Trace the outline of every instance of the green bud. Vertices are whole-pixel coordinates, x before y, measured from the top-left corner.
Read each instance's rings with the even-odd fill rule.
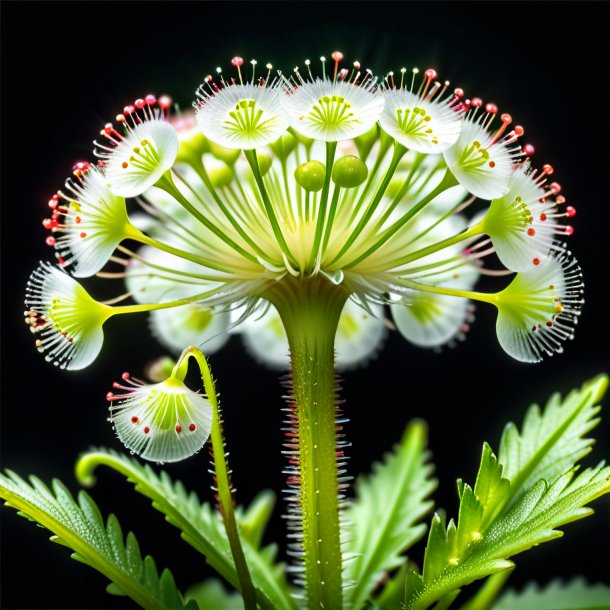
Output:
[[[332,172],[332,178],[336,185],[343,188],[353,188],[362,184],[366,179],[368,175],[368,170],[366,164],[359,158],[351,155],[347,155],[338,159],[334,164]]]
[[[260,171],[263,176],[268,172],[271,167],[272,161],[271,157],[263,153],[259,153],[261,154],[257,154],[257,158]]]
[[[199,163],[202,155],[209,151],[209,142],[201,132],[198,130],[192,130],[192,134],[188,136],[182,136],[179,140],[179,145],[176,162],[183,162],[195,164]]]
[[[326,171],[324,164],[321,161],[313,160],[302,164],[297,167],[294,174],[296,182],[305,190],[309,192],[316,192],[322,189],[325,181]]]
[[[160,382],[164,381],[171,376],[174,367],[176,363],[173,359],[167,356],[163,356],[152,361],[145,367],[145,376],[152,382]]]

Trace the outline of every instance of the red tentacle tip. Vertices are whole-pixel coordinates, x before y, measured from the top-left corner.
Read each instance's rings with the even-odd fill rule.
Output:
[[[163,95],[158,99],[158,103],[159,107],[163,110],[167,110],[171,107],[172,101],[171,97],[167,95]]]
[[[85,161],[79,161],[73,165],[72,169],[73,175],[80,178],[83,175],[88,171],[90,167],[90,163]]]
[[[535,151],[535,149],[533,145],[529,144],[525,144],[522,148],[523,154],[524,154],[528,157],[530,157],[534,155]]]

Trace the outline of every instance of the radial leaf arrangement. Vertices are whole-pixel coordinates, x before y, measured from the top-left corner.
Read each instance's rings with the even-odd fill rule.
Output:
[[[556,535],[554,528],[580,516],[586,503],[608,490],[603,466],[574,477],[570,468],[590,447],[583,435],[595,425],[596,402],[606,385],[603,379],[527,418],[522,435],[508,427],[497,459],[486,444],[474,491],[461,482],[458,525],[434,516],[421,575],[403,555],[426,531],[421,519],[432,506],[433,477],[422,422],[411,424],[394,453],[367,478],[361,480],[351,501],[338,370],[352,369],[379,355],[387,334],[394,331],[419,348],[454,346],[466,337],[478,302],[497,308],[496,333],[500,347],[516,360],[533,363],[559,352],[573,335],[583,301],[582,271],[563,241],[574,231],[567,221],[576,214],[552,178],[553,166],[534,161],[534,146],[520,143],[525,131],[508,113],[439,79],[436,70],[411,68],[377,75],[356,61],[349,67],[338,50],[315,68],[309,60],[289,71],[233,57],[228,75],[219,67],[197,88],[192,110],[180,111],[167,96],[147,95],[130,103],[98,132],[91,159],[76,162],[64,187],[50,197],[46,243],[55,250],[56,264],[42,262],[27,282],[25,319],[45,360],[70,371],[90,366],[102,350],[106,324],[113,316],[146,313],[151,334],[177,361],[164,360],[144,382],[126,371],[107,394],[110,421],[124,447],[146,461],[174,462],[198,453],[211,438],[212,472],[221,521],[216,522],[198,498],[134,462],[101,452],[82,459],[79,473],[101,462],[124,473],[240,593],[246,608],[357,608],[406,604],[406,608],[447,607],[466,583],[513,567],[507,557]],[[233,511],[234,498],[215,383],[205,356],[223,347],[231,334],[239,334],[252,357],[271,368],[286,370],[285,466],[290,586],[272,548],[259,548],[264,518]],[[205,610],[205,599],[237,601],[213,580],[193,588],[193,599]],[[91,275],[114,283],[116,296],[99,302],[79,282]],[[192,390],[185,381],[190,362],[198,367],[205,393]],[[505,285],[498,292],[474,290],[490,276]],[[541,507],[557,505],[557,519],[547,519]],[[495,532],[496,542],[488,542],[484,532]],[[9,478],[21,490],[26,484]]]

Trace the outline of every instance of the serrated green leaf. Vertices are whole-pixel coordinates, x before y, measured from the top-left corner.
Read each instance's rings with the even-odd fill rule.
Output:
[[[268,523],[275,505],[275,495],[271,490],[267,490],[258,494],[258,495],[243,512],[240,519],[240,531],[243,537],[246,538],[255,549],[259,549],[260,547],[263,535]]]
[[[450,541],[451,534],[454,530],[454,524],[450,521],[450,527],[447,529],[443,516],[436,513],[432,519],[429,533],[427,549],[429,549],[424,558],[423,575],[426,580],[432,580],[438,576],[445,568],[452,555],[452,545]]]
[[[456,553],[457,545],[452,543],[451,524],[447,528],[447,537],[442,537],[440,520],[433,525],[425,555],[423,578],[409,577],[407,589],[406,606],[407,610],[423,610],[448,593],[481,578],[513,566],[509,558],[543,542],[551,540],[563,534],[557,528],[592,513],[585,505],[602,495],[610,492],[610,466],[584,470],[577,478],[572,471],[561,476],[550,486],[544,481],[539,481],[509,510],[492,522],[486,530],[466,547],[462,554]],[[458,524],[456,540],[460,538],[460,528]],[[427,559],[429,554],[435,561]],[[443,558],[447,563],[441,565]]]
[[[426,450],[426,428],[424,422],[416,421],[408,426],[401,441],[387,457],[384,462],[374,466],[372,475],[359,479],[356,489],[356,498],[345,512],[345,518],[351,525],[344,533],[344,552],[350,559],[345,563],[344,582],[354,584],[344,590],[344,600],[347,607],[361,608],[383,575],[404,563],[403,553],[425,534],[425,525],[416,523],[432,508],[432,502],[427,499],[436,486],[436,481],[431,476],[433,468],[428,462],[429,455]]]
[[[37,478],[31,476],[30,483],[9,470],[5,474],[0,474],[0,496],[12,507],[55,534],[50,539],[73,550],[73,558],[94,568],[112,581],[108,591],[127,595],[142,607],[149,610],[178,609],[193,610],[197,608],[193,603],[185,604],[169,571],[165,570],[161,579],[156,578],[156,569],[153,559],[149,556],[142,558],[134,535],[130,531],[124,543],[118,522],[112,514],[105,525],[99,509],[85,491],[78,494],[78,503],[59,480],[52,481],[52,491]],[[148,577],[144,578],[145,566],[152,566]]]
[[[535,583],[531,583],[521,592],[507,591],[493,607],[494,610],[608,610],[610,606],[610,587],[601,583],[589,586],[583,578],[576,578],[569,582],[553,581],[543,588]]]
[[[215,579],[210,579],[189,588],[185,594],[185,598],[195,600],[201,609],[220,610],[243,610],[244,606],[241,595],[236,592],[231,593],[227,592],[220,581]]]
[[[462,481],[458,482],[460,505],[458,523],[449,522],[445,529],[442,518],[435,516],[432,522],[421,576],[412,570],[407,577],[406,610],[424,610],[460,587],[513,566],[509,558],[534,546],[562,535],[558,528],[593,512],[586,505],[603,494],[610,493],[610,468],[600,465],[575,476],[574,461],[588,452],[591,442],[581,437],[598,422],[592,418],[599,411],[595,406],[607,384],[606,377],[599,377],[571,394],[562,404],[556,395],[550,400],[544,413],[530,409],[520,438],[513,427],[508,427],[503,437],[504,449],[503,460],[517,459],[517,466],[503,464],[494,455],[489,446],[485,443],[474,489]],[[506,479],[506,472],[512,473],[516,482]],[[551,474],[555,476],[548,482],[540,476]]]
[[[460,610],[489,610],[507,581],[511,575],[513,570],[508,569],[489,576],[475,594],[464,604],[460,608]]]
[[[446,595],[434,605],[433,610],[447,610],[459,595],[462,590],[458,589],[451,592]]]
[[[239,589],[239,580],[235,568],[228,539],[220,515],[209,505],[201,502],[194,492],[188,493],[180,481],[174,483],[168,474],[162,470],[158,475],[149,465],[143,465],[134,459],[112,451],[98,450],[82,455],[76,466],[77,477],[82,484],[91,485],[95,482],[93,472],[98,465],[105,465],[126,476],[138,492],[151,499],[154,507],[165,515],[166,520],[180,530],[183,539],[205,556],[208,563],[235,588]],[[246,536],[242,536],[242,545],[256,591],[258,604],[265,610],[296,610],[297,606],[286,582],[284,565],[276,562],[277,548],[274,544],[259,550]],[[242,511],[238,510],[235,514],[239,524],[242,518]]]
[[[599,423],[600,419],[596,416],[600,409],[598,405],[608,385],[608,376],[601,375],[584,384],[579,390],[574,390],[562,401],[559,394],[553,394],[541,414],[539,406],[534,404],[527,410],[520,435],[513,423],[507,425],[503,433],[498,454],[498,461],[503,469],[503,476],[511,481],[510,497],[507,499],[509,504],[515,504],[533,484],[540,480],[552,481],[569,470],[590,451],[593,439],[583,437]]]
[[[511,484],[503,475],[503,468],[496,457],[488,444],[484,443],[483,451],[475,486],[474,492],[477,499],[484,508],[485,515],[482,515],[480,526],[483,530],[491,516],[497,512],[497,507],[503,507],[506,503],[512,493]]]
[[[109,583],[106,588],[106,590],[109,594],[119,596],[124,596],[126,595],[120,587],[119,587],[114,583]]]
[[[395,574],[390,578],[374,601],[380,610],[396,610],[402,607],[405,595],[405,589],[407,574],[409,567],[408,562],[405,562]]]

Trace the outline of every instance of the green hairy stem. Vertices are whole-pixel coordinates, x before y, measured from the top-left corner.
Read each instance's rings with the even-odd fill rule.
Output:
[[[323,279],[318,278],[310,280],[295,280],[274,286],[266,296],[276,307],[281,317],[288,336],[291,358],[292,393],[289,399],[294,410],[293,430],[290,434],[295,455],[289,455],[290,461],[299,467],[292,478],[297,489],[297,503],[300,508],[302,541],[301,545],[305,584],[309,608],[333,610],[342,608],[342,565],[340,543],[339,498],[335,412],[334,340],[340,314],[348,295],[344,290]]]

